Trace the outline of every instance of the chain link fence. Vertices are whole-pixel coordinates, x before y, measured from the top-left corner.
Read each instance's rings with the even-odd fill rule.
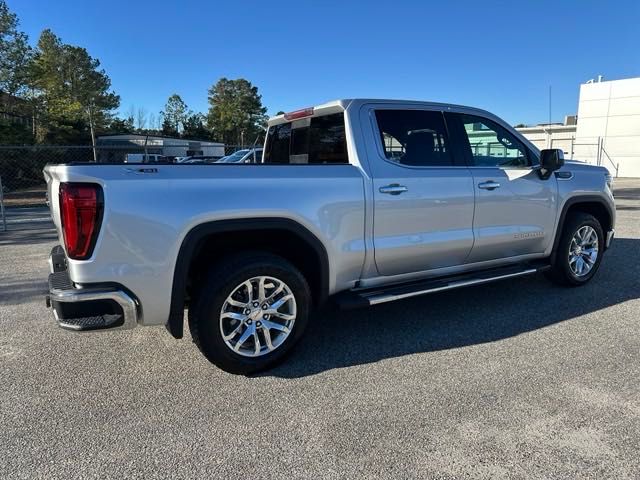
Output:
[[[75,163],[121,164],[134,163],[165,164],[202,164],[241,161],[245,163],[261,162],[261,143],[257,147],[219,144],[208,142],[153,143],[145,141],[144,144],[81,146],[0,146],[0,226],[0,230],[18,229],[31,223],[34,218],[48,219],[46,204],[46,185],[42,170],[48,164]]]

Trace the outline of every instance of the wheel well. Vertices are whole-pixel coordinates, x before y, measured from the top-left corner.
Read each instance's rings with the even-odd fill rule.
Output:
[[[612,225],[612,219],[610,214],[606,207],[601,202],[579,202],[571,205],[568,209],[565,218],[566,219],[570,213],[579,212],[590,214],[596,218],[602,227],[602,228],[605,233],[611,229]]]
[[[571,200],[569,204],[564,207],[558,225],[550,261],[554,262],[557,251],[558,244],[563,231],[565,222],[569,215],[575,212],[581,212],[591,214],[597,219],[605,233],[612,228],[612,214],[604,203],[592,197],[587,198],[583,198]]]
[[[191,260],[187,281],[187,297],[192,295],[211,267],[217,262],[233,254],[245,251],[254,251],[267,252],[284,258],[299,269],[309,284],[315,304],[322,295],[321,274],[321,261],[315,249],[294,233],[280,229],[257,229],[251,230],[210,234],[201,239]]]
[[[315,305],[323,303],[327,296],[329,287],[328,272],[328,255],[322,243],[308,230],[292,220],[284,219],[238,219],[208,223],[196,227],[185,237],[180,250],[175,268],[170,311],[167,328],[175,338],[181,338],[183,334],[184,307],[196,292],[197,288],[212,265],[232,254],[244,251],[257,251],[266,252],[283,257],[299,269],[308,282],[312,295],[312,300]]]

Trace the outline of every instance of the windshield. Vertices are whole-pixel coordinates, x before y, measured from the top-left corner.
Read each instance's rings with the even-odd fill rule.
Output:
[[[228,162],[233,163],[233,162],[241,160],[246,154],[250,152],[250,150],[246,149],[242,150],[240,150],[224,158],[223,162]]]

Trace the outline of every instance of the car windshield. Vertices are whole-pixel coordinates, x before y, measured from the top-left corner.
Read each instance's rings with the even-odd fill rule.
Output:
[[[232,163],[241,159],[248,153],[251,151],[247,149],[243,149],[245,150],[240,150],[224,158],[223,161]]]

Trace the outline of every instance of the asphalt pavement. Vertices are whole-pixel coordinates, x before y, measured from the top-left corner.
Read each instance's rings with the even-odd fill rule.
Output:
[[[618,208],[617,236],[594,281],[574,290],[551,285],[540,275],[427,296],[352,312],[320,311],[302,343],[285,364],[253,378],[229,375],[206,362],[188,336],[177,342],[161,327],[118,332],[75,334],[58,329],[44,305],[48,253],[56,238],[46,221],[0,235],[0,479],[59,478],[189,478],[260,479],[283,478],[441,478],[594,478],[640,479],[640,179],[616,181]]]

